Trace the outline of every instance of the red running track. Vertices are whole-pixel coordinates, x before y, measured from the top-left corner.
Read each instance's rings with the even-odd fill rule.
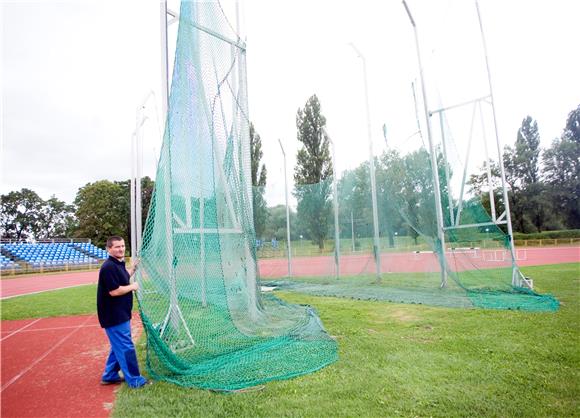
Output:
[[[43,276],[36,276],[1,280],[1,299],[22,295],[82,285],[97,283],[98,279],[98,271],[77,272]],[[519,266],[554,264],[580,262],[580,247],[532,247],[517,249],[517,262]],[[399,252],[401,253],[382,253],[381,258],[381,271],[386,272],[416,272],[437,271],[438,263],[433,253]],[[455,257],[448,257],[448,261],[453,268],[458,271],[476,268],[480,269],[506,267],[511,264],[503,258],[503,251],[496,250],[456,251]],[[299,257],[293,258],[292,263],[293,276],[321,276],[334,274],[334,256],[319,256],[317,257]],[[375,262],[370,254],[342,256],[340,265],[341,275],[372,274],[375,270]],[[260,259],[259,263],[260,277],[265,278],[280,278],[288,275],[287,259]]]
[[[1,358],[2,362],[1,377],[1,417],[12,417],[108,417],[112,409],[116,391],[121,385],[100,386],[100,378],[108,353],[109,347],[105,332],[100,328],[95,314],[82,316],[28,319],[24,320],[2,321],[1,344]],[[139,321],[134,321],[134,339],[138,338],[140,327]]]
[[[41,292],[90,284],[96,284],[98,281],[98,270],[86,272],[75,272],[58,274],[18,277],[0,280],[0,294],[2,299],[21,295]]]
[[[511,262],[507,258],[503,250],[482,249],[474,250],[466,249],[447,254],[447,260],[453,270],[460,271],[472,269],[480,269],[506,267],[511,266]],[[381,253],[381,271],[400,273],[438,271],[438,261],[432,252],[401,252],[397,253]],[[538,248],[517,248],[516,255],[518,266],[524,266],[554,264],[580,262],[580,247],[544,247]],[[318,257],[297,257],[292,259],[292,275],[297,277],[304,276],[330,276],[335,274],[334,256],[320,256]],[[371,254],[340,256],[340,275],[370,274],[375,272],[375,262]],[[278,278],[288,276],[288,263],[286,259],[261,259],[259,263],[260,277],[265,278]]]

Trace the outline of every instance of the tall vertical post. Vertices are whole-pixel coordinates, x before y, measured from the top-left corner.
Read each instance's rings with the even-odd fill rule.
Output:
[[[354,229],[354,225],[353,212],[351,209],[351,238],[352,248],[352,252],[355,252],[355,244]]]
[[[509,242],[512,260],[516,260],[516,255],[513,237],[513,233],[510,210],[508,195],[506,185],[505,173],[498,131],[496,114],[494,102],[494,98],[487,49],[486,40],[484,34],[483,26],[478,1],[475,0],[475,4],[477,12],[481,36],[485,59],[489,88],[494,125],[498,158],[500,170],[503,193],[504,206],[505,208]],[[514,261],[512,264],[512,286],[521,286],[520,274]]]
[[[333,199],[334,215],[335,237],[335,272],[337,280],[340,276],[340,238],[338,217],[339,215],[338,199],[337,182],[336,160],[335,151],[335,144],[333,140],[329,137],[325,129],[324,131],[325,135],[329,138],[332,148],[333,179]]]
[[[167,116],[169,97],[169,87],[168,80],[169,76],[168,63],[168,42],[167,1],[163,0],[160,3],[160,32],[161,54],[160,58],[161,68],[161,120],[165,123]]]
[[[288,272],[288,277],[292,277],[292,263],[290,227],[289,209],[288,194],[287,176],[286,159],[286,155],[282,144],[280,139],[278,139],[279,144],[282,151],[284,161],[283,166],[284,171],[285,191],[286,213],[286,219],[287,241],[287,250]]]
[[[135,150],[136,154],[135,159],[136,165],[134,182],[135,182],[134,196],[135,204],[134,206],[135,210],[135,245],[136,243],[135,253],[138,257],[138,251],[141,247],[142,233],[142,198],[141,187],[142,165],[142,143],[143,141],[142,128],[145,118],[143,110],[144,108],[144,103],[137,111],[137,126],[135,138],[136,145]]]
[[[402,2],[410,20],[414,33],[421,83],[427,133],[430,151],[431,162],[434,185],[435,203],[437,227],[439,245],[442,259],[440,260],[441,270],[441,287],[446,287],[447,283],[447,278],[445,254],[445,243],[443,219],[441,199],[437,160],[434,147],[431,129],[430,115],[425,85],[417,30],[415,22],[407,5],[405,0]]]
[[[130,239],[131,249],[131,260],[134,261],[137,253],[136,230],[136,226],[135,221],[136,217],[135,204],[135,200],[136,166],[136,137],[137,133],[135,131],[132,135],[131,146],[131,169],[130,192],[130,225],[131,235]]]
[[[373,250],[376,266],[376,271],[377,281],[381,281],[380,243],[379,238],[377,201],[376,192],[376,181],[375,174],[374,155],[372,141],[371,121],[370,114],[370,108],[368,94],[368,87],[367,74],[366,59],[353,43],[349,43],[362,61],[363,71],[364,87],[365,101],[369,154],[370,173],[372,202],[374,235]]]

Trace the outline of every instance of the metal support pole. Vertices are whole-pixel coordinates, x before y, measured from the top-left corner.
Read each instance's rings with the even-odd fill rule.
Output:
[[[286,155],[282,144],[280,139],[278,139],[279,144],[282,151],[284,162],[283,164],[284,168],[285,192],[286,210],[286,219],[287,241],[287,250],[288,272],[288,277],[292,277],[292,261],[291,246],[290,225],[289,210],[288,193],[287,176],[286,159]]]
[[[368,94],[368,87],[367,74],[366,59],[354,44],[350,43],[350,45],[354,50],[362,61],[363,69],[364,88],[367,125],[367,131],[369,150],[370,175],[372,200],[373,217],[374,237],[373,250],[376,266],[377,281],[381,281],[380,245],[378,223],[378,215],[376,191],[376,181],[375,174],[374,155],[372,143],[372,138],[370,112],[370,108]]]
[[[142,212],[141,189],[142,163],[142,137],[143,139],[142,128],[145,118],[143,113],[144,105],[137,110],[137,128],[135,137],[136,139],[135,154],[136,152],[135,159],[136,165],[134,182],[135,184],[134,191],[135,224],[135,255],[138,256],[138,253],[141,247],[142,235]]]
[[[333,140],[327,135],[326,131],[324,131],[326,135],[330,140],[332,147],[333,178],[333,198],[334,214],[335,236],[335,271],[337,280],[340,276],[340,241],[339,224],[338,220],[339,212],[338,200],[337,181],[336,161],[335,152],[335,145]]]
[[[161,117],[164,124],[166,123],[169,100],[169,85],[168,81],[169,77],[168,62],[168,24],[167,20],[168,14],[167,5],[167,1],[165,0],[160,1],[160,31],[161,53]]]
[[[130,225],[131,235],[130,239],[131,249],[131,260],[134,261],[137,253],[136,232],[136,228],[135,221],[136,217],[135,206],[135,194],[136,160],[136,132],[132,133],[131,148],[131,169],[130,192]]]
[[[444,124],[443,112],[439,112],[439,118],[441,137],[443,150],[445,174],[445,178],[447,185],[448,207],[450,219],[450,224],[452,225],[454,224],[454,220],[453,199],[451,187],[449,169],[447,149],[446,142],[446,137],[445,133]]]
[[[417,29],[413,18],[405,0],[403,0],[403,4],[413,27],[421,82],[422,88],[422,92],[427,132],[431,158],[432,172],[434,184],[435,203],[437,227],[438,236],[442,260],[440,260],[441,268],[441,287],[446,287],[447,283],[447,278],[445,254],[445,243],[443,218],[438,171],[437,160],[433,143],[431,128],[430,116],[424,79]]]
[[[501,178],[503,193],[503,197],[506,215],[508,234],[508,236],[513,263],[512,264],[512,286],[521,286],[521,275],[515,263],[516,255],[513,237],[513,233],[510,210],[508,195],[506,185],[505,173],[498,131],[492,84],[486,43],[480,11],[478,1],[475,0],[475,4],[477,12],[481,35],[486,65],[493,117],[497,149]]]
[[[351,234],[352,248],[352,252],[355,252],[355,243],[354,230],[354,226],[353,213],[351,209]]]

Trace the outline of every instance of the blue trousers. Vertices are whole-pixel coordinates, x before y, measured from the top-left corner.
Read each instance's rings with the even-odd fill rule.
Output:
[[[120,380],[119,371],[122,371],[126,382],[129,387],[136,388],[144,385],[147,381],[140,373],[135,348],[132,340],[131,333],[130,321],[104,329],[109,339],[111,346],[111,350],[106,363],[104,372],[102,376],[102,381],[113,381]]]

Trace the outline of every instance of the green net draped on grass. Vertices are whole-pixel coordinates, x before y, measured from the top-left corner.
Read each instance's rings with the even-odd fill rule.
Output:
[[[378,191],[377,195],[380,244],[377,252],[380,262],[381,274],[378,280],[373,243],[373,222],[368,163],[364,163],[357,169],[343,173],[337,186],[338,212],[338,241],[332,205],[334,197],[328,184],[295,186],[301,190],[296,196],[318,196],[327,203],[299,205],[291,225],[291,275],[287,269],[287,242],[278,230],[276,240],[280,240],[275,250],[265,238],[258,251],[261,276],[265,283],[281,289],[316,295],[451,307],[523,310],[532,311],[556,311],[560,305],[553,296],[540,294],[529,289],[511,284],[517,263],[510,250],[508,237],[499,226],[493,224],[479,197],[474,197],[463,203],[457,228],[447,228],[445,234],[445,251],[438,238],[429,154],[422,146],[406,155],[395,152],[386,153],[376,161]],[[452,226],[451,213],[457,219],[457,203],[450,212],[445,177],[440,175],[443,205],[447,209],[443,225]],[[315,238],[321,230],[324,236],[322,249]],[[441,269],[446,270],[447,284],[442,288]],[[525,259],[526,250],[516,250],[516,256]]]
[[[287,304],[270,294],[261,294],[256,261],[255,236],[252,218],[252,199],[244,47],[226,15],[225,5],[215,2],[194,2],[182,1],[167,123],[156,179],[156,185],[144,231],[138,279],[141,285],[138,295],[140,310],[147,337],[147,366],[151,377],[180,385],[219,390],[234,390],[277,379],[283,379],[315,371],[337,360],[337,344],[325,331],[319,318],[311,307]]]
[[[433,42],[425,69],[428,83],[420,89],[426,92],[416,102],[377,88],[371,93],[376,97],[387,96],[390,105],[375,112],[385,118],[383,151],[374,157],[376,193],[376,214],[373,207],[371,172],[368,155],[358,151],[369,140],[375,148],[380,141],[374,123],[368,139],[362,124],[357,134],[341,132],[328,116],[328,128],[337,158],[332,168],[337,175],[335,186],[329,178],[322,184],[294,185],[289,244],[286,240],[285,220],[276,206],[272,209],[257,252],[261,277],[271,279],[280,288],[313,294],[445,306],[552,311],[558,310],[559,303],[553,296],[541,294],[526,287],[532,282],[521,275],[518,264],[528,262],[526,249],[512,249],[500,167],[500,145],[493,133],[497,132],[485,62],[469,58],[478,47],[469,30],[479,29],[476,8],[469,12],[447,13],[444,25],[432,25],[421,40]],[[345,114],[355,115],[360,105],[352,96],[340,102]],[[393,59],[391,65],[403,68],[405,57]],[[326,101],[321,100],[321,113],[325,114]],[[290,243],[291,261],[286,259]],[[450,57],[458,58],[450,66]],[[375,239],[375,217],[378,232]],[[395,110],[383,114],[386,108]]]

